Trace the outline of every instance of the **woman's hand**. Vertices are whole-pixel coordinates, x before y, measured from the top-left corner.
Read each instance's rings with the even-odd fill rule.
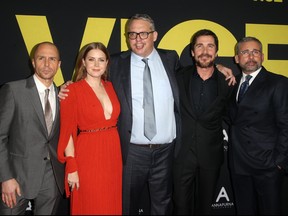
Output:
[[[78,190],[80,186],[79,181],[78,171],[74,171],[76,172],[70,173],[68,175],[68,184],[71,189],[71,191],[73,191],[75,187]]]

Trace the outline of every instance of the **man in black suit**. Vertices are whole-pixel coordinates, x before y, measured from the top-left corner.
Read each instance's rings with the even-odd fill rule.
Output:
[[[35,73],[27,79],[11,82],[2,86],[0,92],[0,99],[1,103],[0,110],[0,176],[2,199],[0,205],[0,215],[24,215],[29,200],[33,199],[34,203],[33,210],[35,215],[47,215],[56,214],[57,206],[61,200],[64,189],[64,165],[59,162],[56,155],[59,133],[59,102],[57,97],[58,91],[53,81],[55,75],[60,66],[61,62],[59,52],[57,48],[53,43],[47,42],[43,42],[36,45],[33,50],[31,57]],[[51,108],[49,111],[51,121],[46,125],[44,112],[45,108],[45,90],[50,89],[48,100]]]
[[[231,125],[230,134],[229,161],[235,197],[236,214],[241,215],[261,215],[265,214],[274,215],[280,215],[280,200],[281,182],[283,177],[284,169],[287,165],[288,159],[288,79],[284,76],[267,71],[262,65],[264,59],[264,55],[262,51],[262,44],[256,37],[244,37],[237,43],[235,59],[242,71],[238,79],[239,87],[235,88],[229,108],[230,123]],[[252,77],[245,83],[249,83],[249,87],[243,97],[240,87],[248,75]]]
[[[194,62],[193,66],[187,66],[177,73],[177,79],[179,87],[182,123],[182,132],[180,149],[174,163],[174,213],[178,215],[211,214],[211,206],[221,166],[224,159],[224,150],[223,142],[224,140],[222,122],[228,100],[231,95],[233,86],[228,83],[224,75],[218,71],[215,65],[218,49],[218,39],[214,32],[206,29],[202,29],[195,33],[191,40],[191,52]]]
[[[111,56],[110,78],[117,94],[121,105],[121,113],[119,117],[118,127],[120,136],[122,150],[123,164],[123,214],[128,214],[137,215],[139,211],[141,198],[141,193],[148,182],[150,203],[151,209],[149,214],[156,215],[164,215],[171,214],[172,194],[172,164],[174,151],[174,147],[179,131],[179,97],[177,83],[175,77],[176,70],[179,68],[179,58],[176,51],[157,49],[153,46],[158,34],[155,28],[154,21],[147,14],[136,14],[128,20],[126,28],[126,35],[130,50]],[[151,71],[152,85],[154,100],[154,107],[156,123],[156,135],[150,140],[144,136],[143,82],[143,74],[145,63],[141,60],[148,57],[148,64]]]

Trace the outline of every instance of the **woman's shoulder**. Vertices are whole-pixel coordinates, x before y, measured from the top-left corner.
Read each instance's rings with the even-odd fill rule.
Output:
[[[71,89],[75,89],[83,87],[83,84],[84,86],[86,81],[83,79],[78,81],[77,81],[70,84],[67,88],[70,90]]]
[[[103,81],[103,82],[106,87],[112,87],[113,86],[111,81],[107,80]]]

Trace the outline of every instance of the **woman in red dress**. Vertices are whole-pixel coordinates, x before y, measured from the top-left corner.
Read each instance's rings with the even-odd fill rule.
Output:
[[[73,215],[83,215],[87,214],[100,215],[118,215],[122,214],[122,163],[120,142],[116,125],[120,111],[120,105],[118,99],[111,83],[107,80],[107,76],[110,57],[107,48],[101,43],[97,42],[88,44],[80,50],[76,64],[75,75],[75,82],[68,86],[69,91],[69,95],[65,100],[61,100],[60,115],[61,113],[60,135],[58,149],[58,158],[62,163],[66,163],[65,187],[67,198],[71,195],[70,206],[70,213]]]

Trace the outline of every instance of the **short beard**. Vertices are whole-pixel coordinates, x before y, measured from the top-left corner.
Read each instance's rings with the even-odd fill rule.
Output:
[[[214,62],[213,61],[209,62],[205,63],[207,64],[202,64],[200,61],[195,60],[196,66],[200,67],[201,68],[209,68],[214,66]]]

